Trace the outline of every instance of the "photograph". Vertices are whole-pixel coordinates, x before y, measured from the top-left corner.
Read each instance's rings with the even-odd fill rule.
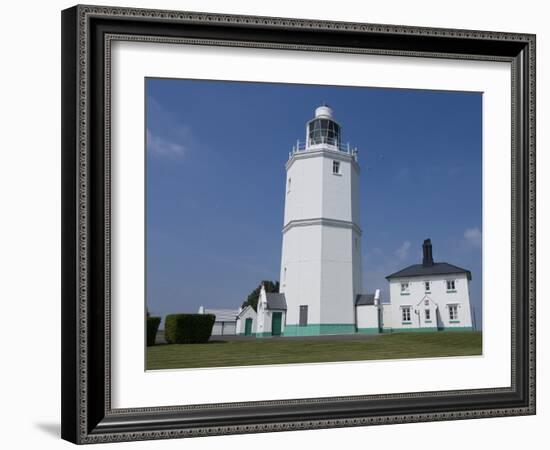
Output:
[[[483,144],[482,140],[483,92],[475,92],[347,86],[147,77],[144,81],[145,129],[145,289],[145,370],[178,369],[450,357],[480,357],[483,353],[483,312],[482,279]]]
[[[434,2],[428,12],[403,1],[403,8],[350,3],[345,14],[331,3],[312,10],[294,3],[292,9],[209,7],[182,5],[63,5],[58,43],[61,70],[60,97],[60,122],[61,266],[59,327],[42,314],[30,315],[60,333],[55,375],[61,373],[61,438],[75,444],[204,438],[242,443],[235,434],[268,448],[310,446],[325,428],[351,442],[354,430],[370,427],[357,442],[418,448],[449,441],[464,448],[465,443],[448,436],[492,436],[520,448],[526,433],[500,433],[503,419],[532,435],[537,411],[536,298],[536,110],[537,34],[545,31],[541,13],[534,20],[518,20],[521,12],[495,18],[494,9],[480,5],[443,14]]]

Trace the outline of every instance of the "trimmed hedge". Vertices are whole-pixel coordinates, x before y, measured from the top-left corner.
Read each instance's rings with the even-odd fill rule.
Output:
[[[161,321],[161,317],[147,317],[147,346],[151,346],[155,344],[156,335]]]
[[[208,341],[211,335],[213,326],[215,321],[215,316],[210,314],[172,314],[166,316],[165,325],[165,340],[169,343],[185,344],[190,343],[203,343]]]

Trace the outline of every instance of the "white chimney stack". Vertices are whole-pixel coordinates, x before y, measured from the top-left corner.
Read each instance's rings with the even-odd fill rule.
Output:
[[[380,301],[380,289],[376,289],[375,292],[374,299],[374,303],[375,305],[379,305]]]

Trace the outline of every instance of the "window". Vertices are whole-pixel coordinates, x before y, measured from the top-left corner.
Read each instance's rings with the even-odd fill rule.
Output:
[[[430,309],[425,309],[425,320],[431,320],[431,314]]]
[[[455,291],[455,280],[448,280],[446,281],[447,291]]]
[[[410,322],[411,320],[411,308],[407,306],[408,307],[402,307],[402,321],[405,322]]]
[[[333,174],[340,174],[340,162],[338,161],[333,161],[333,165],[332,170],[333,168]]]
[[[288,268],[284,267],[283,280],[284,283],[286,283],[287,273],[287,269]]]
[[[299,310],[299,326],[307,326],[308,322],[308,306],[306,305],[300,305]]]
[[[456,305],[449,305],[448,309],[449,313],[449,319],[452,320],[458,320],[458,306]]]
[[[337,146],[340,144],[340,128],[338,124],[328,119],[314,119],[309,124],[308,130],[309,128],[308,136],[310,145],[323,144],[327,144]]]
[[[403,282],[405,283],[401,283],[401,295],[408,295],[409,293],[409,283],[407,282]]]
[[[358,239],[356,236],[354,239],[354,244],[356,251],[358,248]]]
[[[290,192],[291,188],[291,180],[292,182],[291,178],[288,178],[287,188],[287,192]]]
[[[430,283],[429,281],[425,281],[425,292],[430,292]]]

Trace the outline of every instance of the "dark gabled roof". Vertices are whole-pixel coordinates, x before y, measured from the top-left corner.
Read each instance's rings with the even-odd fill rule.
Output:
[[[398,278],[419,277],[433,275],[458,274],[465,273],[469,280],[471,280],[471,271],[446,263],[442,262],[443,263],[434,263],[430,265],[417,264],[413,265],[387,276],[386,279]]]
[[[243,315],[248,309],[252,309],[252,310],[255,314],[256,312],[251,305],[248,305],[241,309],[242,310],[238,313],[237,317],[239,317]]]
[[[356,300],[355,304],[356,306],[367,305],[374,305],[374,301],[375,295],[373,294],[360,294],[356,296]]]
[[[216,309],[204,308],[204,314],[210,314],[215,315],[215,322],[227,322],[236,321],[239,311],[231,309]]]
[[[266,293],[267,309],[274,310],[286,310],[287,306],[285,297],[284,293]]]

